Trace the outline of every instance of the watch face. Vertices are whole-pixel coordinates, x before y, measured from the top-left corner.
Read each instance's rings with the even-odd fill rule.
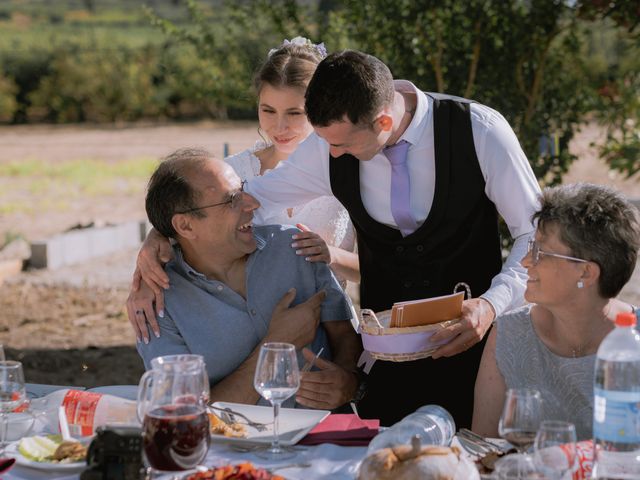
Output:
[[[354,403],[358,403],[365,395],[367,387],[366,380],[367,376],[362,370],[358,369],[359,370],[354,371],[358,379],[358,387],[351,401]]]

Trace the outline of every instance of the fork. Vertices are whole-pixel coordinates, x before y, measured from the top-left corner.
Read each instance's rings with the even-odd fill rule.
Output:
[[[218,407],[213,405],[209,405],[209,409],[210,408],[217,411],[223,412],[228,415],[230,420],[234,423],[236,422],[235,417],[239,417],[245,421],[247,425],[255,429],[260,432],[266,431],[268,425],[272,424],[273,422],[266,423],[256,422],[250,419],[242,413],[235,411],[228,407]]]
[[[464,428],[463,428],[458,431],[458,436],[479,449],[484,451],[487,453],[495,452],[500,454],[509,453],[511,449],[509,446],[503,446],[488,440],[472,431]]]

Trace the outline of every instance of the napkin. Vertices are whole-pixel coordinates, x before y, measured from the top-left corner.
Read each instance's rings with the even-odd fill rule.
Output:
[[[299,443],[303,445],[315,445],[323,443],[328,443],[346,446],[364,446],[368,445],[371,439],[378,434],[380,422],[378,419],[363,420],[354,414],[331,414],[321,422],[308,433]]]

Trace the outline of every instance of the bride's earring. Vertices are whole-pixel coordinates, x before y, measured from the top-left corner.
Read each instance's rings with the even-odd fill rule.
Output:
[[[582,289],[584,286],[583,280],[582,282],[581,280],[577,282],[577,287],[578,289]]]

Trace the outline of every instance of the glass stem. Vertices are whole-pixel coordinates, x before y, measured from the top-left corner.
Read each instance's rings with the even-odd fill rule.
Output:
[[[272,448],[273,451],[280,451],[279,440],[279,417],[280,403],[273,403],[274,413],[274,424]]]
[[[5,441],[7,437],[8,423],[7,415],[4,411],[0,411],[0,454],[4,454],[5,448]]]

